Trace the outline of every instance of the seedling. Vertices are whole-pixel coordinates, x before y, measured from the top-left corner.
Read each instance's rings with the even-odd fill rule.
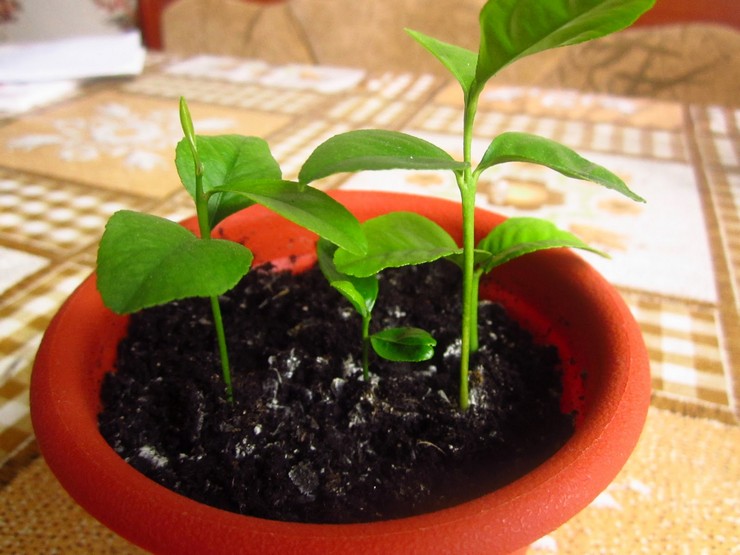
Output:
[[[457,161],[445,151],[427,141],[401,132],[382,130],[358,130],[334,136],[316,148],[301,169],[299,180],[303,185],[337,173],[388,169],[449,170],[454,173],[462,200],[463,248],[454,247],[444,238],[441,243],[430,245],[426,255],[415,249],[394,249],[387,245],[374,246],[372,237],[368,253],[358,258],[346,256],[341,248],[335,255],[335,264],[341,272],[352,275],[371,275],[388,263],[419,263],[444,257],[456,260],[463,269],[460,380],[459,404],[463,410],[469,406],[468,379],[469,359],[477,344],[476,314],[478,281],[482,273],[514,257],[545,248],[564,246],[585,248],[560,230],[529,220],[516,222],[506,227],[522,240],[509,241],[505,233],[496,234],[476,248],[474,236],[475,193],[480,175],[486,169],[505,162],[518,161],[543,165],[570,177],[591,181],[618,192],[638,202],[645,202],[612,172],[583,158],[567,147],[549,139],[525,133],[507,132],[494,138],[479,163],[474,167],[472,156],[472,138],[478,102],[487,82],[502,69],[522,58],[546,50],[596,39],[628,27],[654,4],[654,0],[489,0],[480,12],[480,45],[477,53],[433,38],[417,31],[407,32],[446,67],[461,86],[464,102],[462,138],[463,160]],[[369,237],[373,226],[383,228],[388,222],[365,223],[365,230]],[[425,237],[424,232],[417,229],[408,234],[416,239]],[[385,262],[377,263],[376,249],[384,251]],[[353,268],[354,263],[369,264],[364,270]],[[416,217],[410,226],[423,226]],[[372,262],[357,262],[363,258]]]
[[[427,331],[418,328],[408,327],[387,328],[370,335],[371,316],[379,293],[379,285],[377,273],[372,273],[362,277],[358,277],[340,272],[334,264],[334,254],[338,247],[321,238],[317,244],[317,254],[320,268],[330,285],[344,296],[362,318],[362,357],[363,379],[369,380],[369,356],[370,346],[380,357],[397,362],[418,362],[430,359],[433,355],[436,341]]]
[[[184,186],[194,200],[199,232],[199,237],[178,224],[161,217],[125,210],[117,212],[110,218],[99,246],[97,264],[97,284],[104,302],[114,312],[124,314],[188,297],[205,297],[210,298],[227,398],[233,400],[233,389],[226,340],[218,296],[231,289],[249,270],[253,260],[252,251],[239,243],[211,238],[214,227],[232,213],[258,203],[333,243],[359,255],[366,250],[366,242],[358,221],[343,206],[321,191],[295,182],[283,180],[281,171],[266,142],[259,138],[234,135],[208,137],[195,135],[193,124],[185,99],[180,99],[180,117],[185,137],[176,147],[176,166]]]
[[[368,252],[363,255],[356,255],[348,251],[334,247],[334,267],[349,273],[346,279],[364,280],[369,275],[374,275],[387,268],[430,262],[440,259],[446,259],[464,269],[464,251],[444,229],[431,220],[413,212],[394,212],[367,220],[362,227],[368,241]],[[477,297],[481,277],[495,268],[519,256],[545,249],[566,247],[587,250],[608,258],[605,253],[588,245],[571,233],[558,228],[551,222],[537,218],[519,217],[507,219],[497,226],[477,244],[474,253],[473,288],[474,306],[478,303]],[[474,310],[471,325],[471,352],[478,349],[477,310]]]

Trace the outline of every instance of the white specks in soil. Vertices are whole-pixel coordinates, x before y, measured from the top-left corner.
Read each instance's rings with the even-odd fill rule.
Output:
[[[243,459],[253,453],[256,447],[255,444],[250,442],[248,438],[243,438],[240,442],[236,444],[235,449],[235,455],[236,459]]]
[[[279,384],[278,378],[266,377],[262,384],[262,389],[265,396],[268,400],[269,406],[277,406],[279,403],[277,399],[278,394]]]
[[[390,312],[390,316],[391,316],[396,319],[400,320],[404,318],[407,314],[400,306],[393,306]]]
[[[338,377],[333,379],[330,388],[332,392],[335,396],[337,398],[341,397],[342,389],[346,384],[346,380]]]
[[[158,452],[152,445],[146,445],[139,448],[138,455],[140,458],[144,459],[150,463],[157,468],[161,468],[167,466],[169,462],[169,459]]]
[[[533,348],[527,334],[511,322],[498,305],[482,305],[480,321],[484,328],[480,351],[471,362],[471,389],[475,405],[463,413],[457,408],[459,355],[459,300],[449,296],[459,282],[459,270],[452,264],[393,270],[381,277],[381,294],[372,316],[375,328],[412,324],[432,331],[438,342],[437,354],[427,364],[387,363],[370,354],[371,380],[365,381],[361,366],[361,320],[315,268],[297,277],[257,268],[224,300],[223,309],[234,370],[234,404],[225,401],[214,337],[206,334],[198,319],[208,318],[209,305],[200,298],[148,310],[132,317],[128,336],[120,345],[116,372],[106,375],[101,392],[100,432],[124,459],[154,480],[186,496],[223,509],[275,520],[330,523],[363,522],[414,515],[471,499],[506,484],[556,450],[572,432],[572,417],[560,414],[558,360],[554,348]],[[394,321],[392,314],[409,313],[405,321]],[[162,348],[176,337],[179,342],[175,349]],[[524,349],[513,352],[507,347],[514,341]],[[301,308],[311,305],[308,316]]]
[[[437,392],[437,394],[442,401],[447,405],[451,406],[451,403],[444,390],[439,389]]]
[[[301,358],[296,355],[296,349],[290,349],[286,356],[273,355],[268,358],[268,362],[271,367],[280,368],[278,378],[283,377],[287,379],[290,379],[295,371],[301,364]]]
[[[292,467],[288,473],[290,479],[303,495],[313,499],[316,490],[319,484],[319,477],[309,462],[304,461]]]
[[[343,378],[350,378],[355,375],[359,375],[362,371],[361,365],[357,363],[354,357],[351,355],[344,359],[342,364],[343,374]]]
[[[295,353],[295,349],[291,349],[287,358],[284,362],[283,367],[285,370],[284,375],[286,378],[290,378],[295,370],[300,366],[301,359],[297,357]]]
[[[443,354],[444,359],[447,360],[453,358],[459,359],[461,355],[462,347],[462,343],[461,339],[456,339],[448,345]]]

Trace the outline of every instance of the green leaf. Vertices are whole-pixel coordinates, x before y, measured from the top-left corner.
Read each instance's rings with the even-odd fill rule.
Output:
[[[576,44],[598,38],[626,28],[653,5],[656,0],[489,0],[480,12],[481,35],[476,78],[480,87],[502,68],[519,59],[552,48]]]
[[[259,204],[273,211],[287,219],[313,232],[339,246],[358,255],[363,255],[366,251],[366,241],[357,219],[344,206],[322,191],[292,181],[241,178],[231,180],[225,186],[213,188],[214,191],[222,191],[248,199],[249,203]]]
[[[464,270],[464,255],[462,251],[446,256],[445,255],[445,259],[453,263],[458,266],[462,270]],[[491,255],[488,251],[478,250],[480,249],[474,249],[474,265],[480,265],[489,259]]]
[[[406,32],[427,50],[435,56],[451,73],[461,85],[464,92],[467,95],[475,78],[477,59],[477,53],[458,46],[446,43],[417,31],[406,29]]]
[[[436,223],[416,213],[410,212],[394,212],[370,219],[362,224],[362,229],[367,239],[368,250],[366,255],[356,255],[342,248],[336,252],[334,261],[339,271],[351,275],[362,277],[372,276],[386,268],[403,266],[430,262],[461,251],[451,236]]]
[[[317,244],[317,251],[319,266],[323,274],[332,287],[336,289],[350,302],[358,313],[364,318],[369,317],[373,309],[378,296],[379,284],[376,276],[360,278],[343,274],[336,269],[333,260],[337,247],[325,239],[320,239]]]
[[[357,130],[333,136],[315,149],[304,164],[299,173],[299,181],[305,184],[337,173],[367,170],[407,169],[433,170],[442,169],[461,170],[467,167],[466,163],[456,161],[446,152],[428,141],[397,131],[373,130]]]
[[[549,139],[521,132],[507,132],[499,135],[492,141],[484,155],[476,171],[480,172],[491,166],[512,161],[533,163],[546,166],[566,176],[596,183],[618,192],[638,202],[646,202],[643,198],[631,191],[621,178],[602,166],[596,164],[587,160],[568,147]]]
[[[218,187],[226,183],[246,179],[281,179],[282,173],[278,164],[271,154],[268,144],[261,138],[236,135],[200,136],[196,137],[197,152],[203,165],[203,192],[208,194]],[[250,201],[243,196],[226,193],[212,195],[209,201],[209,221],[211,228],[229,215],[250,205]],[[193,153],[187,137],[178,143],[176,150],[176,167],[182,183],[195,200],[195,178]]]
[[[378,355],[388,360],[396,362],[418,362],[428,360],[432,358],[436,341],[427,331],[417,328],[403,328],[388,328],[370,336],[372,347]]]
[[[115,312],[122,314],[184,298],[217,296],[231,289],[249,270],[253,257],[249,249],[240,244],[223,240],[200,239],[180,225],[160,217],[129,211],[118,211],[110,218],[99,246],[97,264],[97,284],[106,305]]]
[[[571,233],[560,229],[551,222],[537,218],[525,217],[510,218],[494,228],[478,245],[478,249],[487,251],[491,254],[488,260],[480,264],[484,272],[488,272],[497,266],[501,265],[515,258],[534,252],[547,249],[566,247],[584,249],[608,258],[608,255],[588,245]]]

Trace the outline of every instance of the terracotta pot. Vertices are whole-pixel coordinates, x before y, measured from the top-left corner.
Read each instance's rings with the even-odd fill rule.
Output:
[[[40,449],[52,471],[74,499],[99,521],[134,543],[156,553],[361,554],[514,553],[567,521],[595,498],[617,474],[634,447],[644,423],[649,402],[650,383],[647,353],[638,327],[616,290],[574,253],[559,249],[529,255],[497,270],[483,288],[483,296],[501,301],[540,340],[555,343],[566,361],[564,410],[580,410],[575,433],[563,448],[529,474],[503,488],[469,502],[426,515],[368,524],[328,525],[286,523],[241,516],[203,505],[157,485],[125,463],[100,436],[96,424],[102,375],[113,367],[117,343],[126,331],[127,321],[104,308],[91,275],[61,308],[45,334],[33,371],[31,391],[32,418]],[[247,244],[254,250],[257,262],[295,256],[306,265],[312,262],[315,236],[256,206],[231,217],[219,227],[222,235]],[[448,201],[385,193],[339,192],[333,194],[362,220],[392,210],[414,210],[432,218],[460,238],[460,206]],[[481,234],[504,218],[479,210],[476,223]],[[588,372],[584,387],[579,375]]]

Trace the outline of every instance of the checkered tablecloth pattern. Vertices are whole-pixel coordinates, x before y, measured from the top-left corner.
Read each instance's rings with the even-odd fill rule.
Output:
[[[175,139],[165,148],[146,137],[164,140],[173,132],[169,123],[157,115],[169,110],[176,119],[178,97],[186,94],[197,119],[212,132],[258,133],[267,139],[287,178],[295,178],[303,161],[315,146],[335,133],[371,126],[420,133],[457,156],[462,113],[457,86],[433,76],[404,73],[373,74],[342,68],[273,67],[250,60],[201,57],[182,60],[161,59],[137,79],[94,84],[72,98],[0,124],[0,469],[33,440],[28,404],[29,371],[43,331],[64,299],[94,268],[96,246],[107,218],[119,208],[147,210],[178,220],[192,213],[188,197],[180,191],[172,165]],[[650,202],[638,208],[551,172],[516,164],[483,175],[478,204],[507,214],[551,217],[612,253],[613,262],[593,262],[619,288],[642,328],[651,359],[655,406],[676,413],[737,425],[740,388],[740,110],[537,88],[493,87],[482,98],[473,147],[480,157],[492,136],[505,130],[535,133],[561,141],[612,168]],[[451,176],[430,172],[378,172],[330,178],[320,183],[321,188],[386,189],[457,198],[457,188]],[[139,132],[142,148],[132,148],[129,138]],[[133,127],[121,125],[122,120],[140,122]]]

